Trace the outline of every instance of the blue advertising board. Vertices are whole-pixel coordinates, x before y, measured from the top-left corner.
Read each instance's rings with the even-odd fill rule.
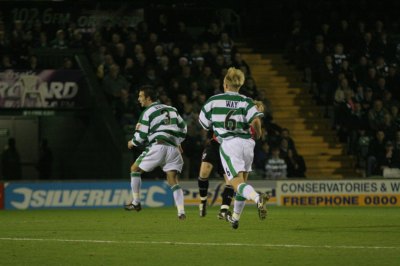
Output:
[[[22,210],[26,209],[63,208],[106,208],[121,207],[132,199],[130,185],[128,182],[39,182],[35,183],[15,182],[4,184],[4,209],[18,209]],[[155,181],[153,182],[143,182],[141,192],[141,201],[143,206],[148,207],[156,207],[173,206],[174,202],[171,190],[166,182]]]

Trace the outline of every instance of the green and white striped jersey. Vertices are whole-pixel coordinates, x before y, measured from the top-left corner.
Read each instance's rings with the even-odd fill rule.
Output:
[[[263,116],[263,113],[258,111],[252,99],[238,93],[232,92],[226,92],[226,93],[215,95],[210,97],[202,109],[199,116],[199,121],[203,128],[207,130],[212,128],[216,137],[220,140],[236,137],[245,138],[251,138],[250,125],[254,118]]]
[[[186,137],[187,129],[186,124],[175,108],[158,102],[154,102],[143,111],[139,119],[132,141],[135,146],[147,143],[151,144],[157,140],[159,140],[174,146],[180,145]]]

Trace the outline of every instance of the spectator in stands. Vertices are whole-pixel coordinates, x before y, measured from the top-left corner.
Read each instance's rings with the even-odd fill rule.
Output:
[[[48,37],[46,32],[45,31],[41,31],[39,35],[39,39],[34,43],[34,47],[37,48],[46,48],[50,47],[50,45],[48,41]]]
[[[29,58],[28,65],[27,64],[27,69],[33,71],[41,70],[41,66],[39,65],[37,56],[33,55],[32,54]]]
[[[387,65],[383,56],[378,56],[375,63],[375,67],[377,72],[377,75],[384,78],[388,76],[389,68]]]
[[[287,166],[285,161],[281,158],[280,157],[280,148],[278,147],[273,147],[271,153],[271,155],[267,162],[265,166],[266,172],[266,179],[277,179],[286,178],[287,174]]]
[[[389,139],[391,140],[394,139],[396,132],[397,129],[396,126],[393,121],[392,117],[390,113],[386,113],[388,114],[385,114],[383,124],[381,128],[385,133],[385,136]]]
[[[323,68],[325,61],[326,54],[324,42],[320,41],[319,42],[315,42],[314,47],[309,57],[309,69],[311,77],[312,91],[317,102],[317,104],[321,104],[322,102],[319,87],[322,82],[321,77],[321,71]]]
[[[248,77],[245,79],[245,83],[244,85],[241,89],[241,94],[242,94],[249,97],[253,99],[257,99],[258,97],[258,90],[254,80],[252,77]]]
[[[200,167],[201,158],[203,147],[204,142],[201,135],[204,131],[198,128],[197,124],[198,116],[196,113],[191,121],[196,120],[195,123],[188,124],[188,132],[185,140],[182,144],[183,153],[182,155],[184,159],[185,165],[184,163],[183,179],[189,179],[189,178],[194,180],[198,178],[198,170]]]
[[[262,176],[265,176],[265,172],[266,168],[265,167],[267,163],[267,162],[271,155],[270,152],[270,147],[268,143],[269,142],[263,141],[262,140],[256,142],[254,157],[254,166],[256,170],[262,172]]]
[[[186,65],[182,67],[181,72],[178,76],[179,87],[187,93],[185,94],[189,97],[187,98],[191,98],[191,94],[190,89],[191,84],[194,80],[194,79],[191,73],[191,69],[189,65]]]
[[[13,62],[10,55],[6,54],[4,56],[3,54],[0,64],[0,69],[10,69],[15,67],[15,62]]]
[[[400,132],[399,128],[396,132],[396,133],[395,137],[394,142],[393,144],[396,151],[398,154],[400,151]]]
[[[220,34],[221,34],[220,30],[217,24],[213,22],[214,23],[210,23],[209,27],[202,33],[199,39],[204,42],[213,43],[217,43],[220,38]]]
[[[138,38],[137,33],[134,29],[131,29],[129,32],[128,38],[126,42],[124,43],[125,45],[126,50],[127,54],[128,57],[132,57],[132,59],[134,55],[134,51],[135,47],[139,42]]]
[[[341,43],[343,43],[344,47],[351,47],[351,42],[354,40],[352,31],[351,30],[348,22],[345,18],[340,21],[340,25],[337,31],[336,32],[336,40]]]
[[[197,79],[199,78],[199,76],[203,73],[205,66],[206,68],[204,57],[200,56],[193,58],[193,62],[192,69],[193,77]]]
[[[293,23],[291,30],[285,49],[285,54],[291,62],[298,63],[299,59],[299,55],[298,51],[300,51],[305,40],[307,36],[307,34],[304,29],[302,22],[299,20],[295,20]]]
[[[344,97],[345,97],[344,101],[340,106],[338,110],[337,117],[338,115],[338,125],[337,123],[338,135],[339,139],[341,142],[345,142],[348,138],[350,134],[350,129],[351,129],[353,125],[351,125],[351,115],[355,109],[355,103],[353,99],[354,92],[351,90],[345,90]]]
[[[65,40],[65,35],[64,30],[60,29],[58,30],[57,30],[55,39],[53,39],[50,43],[50,47],[57,49],[64,49],[68,48],[68,44],[66,38]]]
[[[145,54],[150,58],[152,58],[154,57],[154,53],[155,47],[161,44],[158,39],[158,35],[156,33],[152,32],[149,35],[149,39],[145,42],[143,46]]]
[[[356,166],[363,176],[365,176],[366,172],[365,170],[367,166],[367,160],[369,152],[369,148],[371,140],[371,138],[367,133],[367,132],[364,128],[360,128],[358,131],[358,137],[356,145],[356,157],[357,161]]]
[[[348,119],[347,127],[349,131],[348,142],[348,149],[347,149],[349,154],[356,154],[357,152],[357,143],[359,139],[360,130],[365,128],[366,125],[368,125],[368,120],[366,112],[362,109],[361,103],[355,100],[354,105],[354,109],[352,109],[351,113]],[[365,129],[364,132],[365,134]]]
[[[297,153],[297,150],[293,139],[290,135],[290,133],[289,129],[285,128],[283,128],[280,133],[280,135],[281,139],[285,139],[287,141],[288,145],[288,149],[292,150],[293,152]]]
[[[280,157],[285,159],[287,157],[289,149],[288,147],[288,143],[287,139],[283,138],[282,138],[280,142]]]
[[[114,28],[113,24],[111,20],[107,19],[108,20],[105,20],[103,25],[101,26],[100,30],[100,34],[106,42],[111,42],[113,31],[114,33]]]
[[[84,43],[82,34],[79,29],[74,29],[72,33],[72,35],[69,43],[69,47],[71,48],[80,49],[84,48],[85,44]]]
[[[367,177],[368,177],[374,174],[379,174],[379,172],[377,172],[377,158],[380,157],[384,156],[385,152],[386,137],[384,131],[379,129],[376,133],[375,139],[372,140],[369,145],[368,152],[367,163],[366,168],[367,166],[366,173]]]
[[[21,162],[19,153],[16,148],[16,142],[14,138],[10,138],[9,137],[7,146],[4,149],[1,154],[1,170],[2,178],[5,180],[17,180],[21,179]]]
[[[379,171],[378,174],[382,176],[385,168],[399,168],[400,166],[400,162],[399,155],[395,149],[393,143],[389,140],[385,145],[385,151],[377,157],[377,163]]]
[[[363,38],[362,42],[359,45],[359,47],[356,47],[356,51],[358,51],[359,56],[364,56],[368,59],[371,59],[373,55],[373,47],[372,36],[371,32],[365,32]]]
[[[368,87],[366,87],[365,90],[365,95],[363,101],[361,102],[363,110],[365,110],[367,113],[372,108],[374,101],[374,97],[372,88]]]
[[[356,86],[356,78],[354,72],[350,66],[349,60],[345,59],[342,62],[339,70],[339,74],[343,74],[344,76],[348,81],[348,83],[351,88],[355,88]]]
[[[121,75],[120,74],[120,70],[118,65],[114,64],[110,66],[110,73],[104,77],[103,84],[103,89],[106,95],[108,100],[113,107],[116,108],[116,103],[120,100],[121,96],[121,90],[125,90],[129,91],[129,85],[125,78]]]
[[[140,84],[145,85],[151,85],[152,87],[156,87],[162,85],[162,80],[156,75],[156,71],[155,70],[152,66],[148,66],[146,70],[146,72],[145,76],[141,78]]]
[[[191,48],[191,46],[194,42],[193,37],[188,33],[186,25],[183,21],[179,21],[177,25],[178,25],[176,32],[174,36],[174,39],[177,46],[181,47],[181,48],[183,52],[189,52]]]
[[[389,65],[389,70],[388,75],[386,78],[386,86],[389,91],[393,94],[394,98],[399,99],[400,99],[400,76],[398,72],[397,64],[393,64],[395,63]]]
[[[124,68],[126,62],[127,54],[125,47],[126,46],[122,43],[116,43],[115,46],[113,56],[115,62],[120,68]]]
[[[386,83],[386,79],[383,77],[378,77],[377,80],[376,89],[374,93],[377,98],[383,98],[385,93],[387,90]]]
[[[39,159],[36,168],[38,172],[38,175],[39,179],[47,180],[51,179],[52,175],[53,159],[53,154],[50,148],[49,148],[47,139],[42,139],[40,143],[39,152]]]
[[[345,90],[348,90],[348,84],[347,79],[342,76],[344,75],[341,75],[341,79],[339,76],[339,85],[336,89],[334,93],[334,100],[333,104],[334,108],[334,127],[338,127],[340,122],[342,118],[340,114],[341,109],[345,101]]]
[[[159,15],[158,20],[154,28],[155,28],[155,32],[159,37],[159,41],[164,43],[168,43],[172,41],[172,35],[171,37],[172,28],[169,22],[168,17],[166,14],[163,13]]]
[[[191,102],[195,101],[198,96],[203,92],[201,91],[197,81],[195,80],[193,80],[190,85],[190,93],[188,93],[189,97],[189,101]]]
[[[214,95],[219,94],[223,92],[222,83],[220,79],[216,78],[214,78],[212,82],[211,93],[211,95]]]
[[[337,43],[334,48],[334,52],[332,56],[333,60],[334,67],[337,69],[337,73],[340,68],[341,68],[342,64],[343,61],[347,59],[347,57],[344,53],[344,49],[343,44],[339,43]]]
[[[289,149],[285,158],[285,161],[287,165],[287,177],[290,178],[303,178],[307,176],[305,176],[306,170],[306,165],[303,157],[295,152],[293,150]]]
[[[377,130],[383,126],[384,122],[384,118],[385,116],[388,112],[383,106],[382,100],[380,99],[376,99],[374,102],[373,108],[369,111],[368,116],[369,125],[372,130]]]
[[[208,96],[209,95],[211,95],[212,85],[214,79],[216,78],[212,71],[211,67],[209,66],[205,66],[202,72],[198,78],[199,84],[199,86],[204,93]]]
[[[8,39],[7,40],[6,35],[4,31],[0,31],[0,55],[2,55],[4,53],[9,52],[10,47],[10,43]]]
[[[109,75],[110,71],[112,65],[115,65],[114,60],[114,59],[111,54],[105,54],[104,59],[101,63],[101,64],[97,66],[97,77],[101,80],[103,80],[105,76]]]
[[[17,51],[18,50],[20,49],[22,44],[24,41],[25,35],[23,22],[20,20],[15,20],[13,29],[11,33],[11,36],[10,40],[12,49]]]
[[[136,93],[136,88],[139,84],[141,79],[140,72],[141,71],[133,59],[127,56],[126,61],[124,66],[122,69],[121,73],[126,79],[129,83],[130,84],[130,88],[129,92],[132,93]]]
[[[328,55],[328,56],[325,57],[324,64],[322,68],[320,76],[321,84],[318,85],[319,95],[320,95],[322,100],[325,105],[325,116],[328,116],[328,106],[332,104],[334,92],[335,90],[336,80],[337,74],[333,64],[332,57]]]
[[[368,68],[366,79],[364,83],[364,85],[373,89],[374,93],[377,91],[378,83],[378,77],[376,69],[372,66]]]
[[[365,99],[365,95],[364,88],[361,84],[357,84],[354,95],[354,99],[355,101],[360,103],[361,104]]]
[[[322,38],[328,50],[332,50],[333,46],[334,38],[335,37],[332,31],[332,28],[330,24],[326,23],[322,23],[320,27],[320,31],[318,33]]]
[[[214,75],[219,78],[222,76],[222,71],[227,68],[227,64],[226,64],[224,56],[220,54],[218,54],[215,59],[215,61],[213,65],[212,66]]]
[[[156,70],[157,76],[161,78],[164,84],[169,84],[170,81],[173,76],[173,71],[170,65],[170,61],[168,56],[164,55],[162,55],[156,67]]]
[[[136,59],[138,68],[140,75],[140,77],[144,76],[145,74],[146,69],[151,65],[149,64],[146,56],[145,53],[139,53],[137,54],[136,55]]]
[[[354,70],[355,76],[358,83],[361,84],[366,85],[367,76],[368,70],[368,60],[366,56],[361,56],[359,59],[358,64],[355,65]]]
[[[115,117],[122,127],[129,125],[135,125],[137,122],[141,111],[138,107],[138,103],[136,99],[137,93],[136,94],[132,94],[127,90],[122,88],[120,98],[116,101],[115,106]]]
[[[194,98],[193,108],[195,111],[195,113],[199,113],[202,107],[206,102],[208,98],[204,92],[200,91],[195,99]]]
[[[164,49],[162,45],[157,45],[154,49],[154,57],[149,60],[151,64],[155,65],[159,64],[159,63],[161,59],[165,54]]]
[[[390,111],[391,117],[392,115],[393,122],[396,128],[396,129],[400,129],[400,118],[399,107],[395,105],[391,107]]]
[[[113,54],[114,58],[117,52],[118,47],[116,46],[122,42],[120,34],[115,30],[112,34],[111,37],[111,42],[108,43],[108,47],[109,51]]]
[[[248,73],[246,74],[251,75],[250,67],[249,66],[246,62],[242,57],[240,53],[239,52],[235,52],[237,53],[234,53],[232,64],[233,67],[240,69],[243,67],[246,69],[245,73]]]
[[[226,32],[223,32],[217,44],[219,48],[222,52],[222,54],[225,60],[226,65],[231,65],[232,63],[232,55],[234,55],[237,51],[237,49],[233,41]]]
[[[61,69],[66,70],[70,70],[74,68],[74,64],[71,58],[69,57],[64,57],[63,62],[61,68]]]

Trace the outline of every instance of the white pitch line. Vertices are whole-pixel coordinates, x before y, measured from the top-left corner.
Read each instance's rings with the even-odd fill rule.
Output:
[[[284,244],[262,244],[240,243],[220,243],[184,242],[162,241],[127,241],[105,240],[96,240],[74,239],[53,239],[31,238],[6,238],[2,237],[0,241],[31,241],[54,242],[73,242],[90,243],[113,244],[138,244],[161,245],[178,245],[201,246],[223,246],[256,247],[283,248],[310,248],[317,249],[315,248],[324,249],[400,249],[400,246],[339,246],[326,245],[318,246],[306,245]]]

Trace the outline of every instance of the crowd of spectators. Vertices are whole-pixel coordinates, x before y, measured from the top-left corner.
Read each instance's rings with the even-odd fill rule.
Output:
[[[289,39],[286,48],[286,57],[300,69],[304,70],[304,81],[310,83],[310,90],[317,104],[321,105],[324,115],[332,120],[332,129],[337,131],[338,140],[346,144],[346,153],[356,158],[356,168],[363,176],[382,175],[385,168],[400,168],[400,117],[399,113],[400,99],[400,76],[399,72],[400,48],[397,27],[397,23],[377,18],[373,19],[352,16],[322,20],[319,24],[306,24],[300,17],[294,20]]]
[[[266,107],[264,122],[265,134],[256,146],[254,163],[255,169],[262,177],[269,178],[304,177],[306,168],[303,158],[297,154],[293,141],[290,137],[289,131],[274,124],[269,102],[264,91],[258,89],[251,75],[251,68],[243,59],[230,35],[221,24],[211,22],[202,33],[196,36],[190,33],[185,22],[170,23],[168,17],[162,13],[151,27],[146,20],[133,27],[124,23],[116,24],[107,20],[93,32],[83,32],[72,22],[63,27],[59,27],[55,32],[49,32],[38,22],[29,27],[17,20],[9,29],[0,20],[0,69],[14,68],[31,70],[40,69],[40,60],[31,52],[33,48],[72,49],[84,49],[91,61],[101,85],[101,89],[105,94],[118,122],[127,134],[131,134],[141,112],[137,99],[138,89],[143,85],[151,85],[158,90],[160,102],[176,107],[188,125],[188,135],[183,145],[185,166],[183,175],[185,179],[197,178],[202,152],[207,136],[198,123],[198,115],[202,106],[210,96],[223,92],[223,79],[229,67],[239,68],[245,73],[246,81],[240,92],[254,99],[262,101]],[[74,61],[66,57],[62,66],[53,67],[74,68]]]

